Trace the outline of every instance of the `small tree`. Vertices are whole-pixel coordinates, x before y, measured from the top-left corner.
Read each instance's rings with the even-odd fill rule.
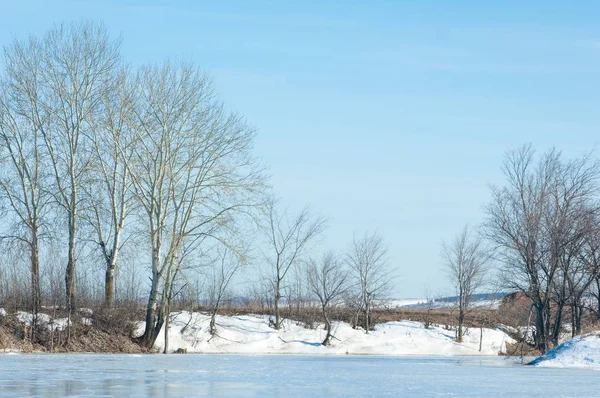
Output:
[[[234,276],[242,267],[245,262],[245,256],[228,247],[218,249],[218,256],[210,270],[209,279],[209,292],[211,313],[210,328],[210,333],[213,337],[216,333],[216,316],[222,304],[228,290],[231,281]]]
[[[325,229],[325,219],[321,217],[313,217],[306,206],[295,218],[290,219],[287,211],[279,213],[276,207],[276,202],[272,200],[266,206],[267,218],[267,224],[264,228],[269,243],[270,254],[265,256],[270,266],[271,271],[270,280],[272,284],[274,296],[275,320],[275,329],[280,330],[281,320],[279,303],[282,296],[283,283],[292,266],[299,261],[308,244],[318,236]]]
[[[319,301],[326,331],[326,336],[321,345],[328,346],[332,337],[332,330],[331,309],[341,302],[345,293],[348,290],[349,274],[344,264],[336,254],[330,251],[325,254],[320,262],[313,260],[309,261],[307,267],[307,277],[309,288]]]
[[[361,238],[354,237],[353,241],[346,255],[346,260],[352,272],[357,287],[360,305],[359,306],[364,316],[364,327],[367,334],[372,327],[371,321],[372,313],[372,308],[376,301],[386,299],[389,295],[392,278],[387,266],[387,246],[381,236],[376,232],[372,234],[366,234]]]
[[[458,309],[458,328],[456,338],[458,342],[462,342],[463,333],[463,325],[465,314],[469,307],[471,296],[484,284],[485,267],[490,257],[485,252],[481,238],[471,236],[467,225],[450,244],[443,244],[442,251],[443,260],[450,279],[456,289]]]

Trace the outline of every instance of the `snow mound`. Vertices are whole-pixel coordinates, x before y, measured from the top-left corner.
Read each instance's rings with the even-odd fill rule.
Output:
[[[61,331],[67,329],[68,319],[66,318],[58,318],[54,319],[49,315],[41,313],[38,313],[38,317],[37,322],[40,326],[45,326],[47,330],[52,331]],[[17,311],[17,318],[20,322],[32,327],[34,318],[32,313]]]
[[[333,333],[335,337],[328,348],[320,345],[326,334],[321,325],[314,329],[307,329],[295,321],[285,320],[281,330],[277,331],[269,326],[269,317],[258,315],[230,316],[216,316],[217,335],[211,336],[209,332],[210,316],[200,313],[191,313],[186,311],[172,314],[168,335],[169,353],[181,348],[194,353],[243,353],[266,354],[277,353],[300,354],[364,354],[387,355],[495,355],[506,351],[506,343],[513,343],[512,339],[502,331],[483,328],[483,341],[479,350],[481,329],[471,328],[460,344],[454,341],[454,331],[438,326],[433,326],[427,329],[419,322],[408,321],[390,322],[378,325],[375,330],[367,334],[361,329],[354,329],[347,323],[335,323]],[[164,326],[156,341],[155,348],[161,352],[164,347]],[[140,324],[138,335],[143,333],[143,324]]]
[[[5,317],[7,314],[6,310],[4,308],[0,308],[0,316]]]
[[[89,308],[79,308],[78,311],[82,316],[89,318],[93,316],[93,310]]]
[[[581,367],[596,368],[600,369],[600,331],[596,331],[582,336],[576,337],[567,341],[534,360],[530,363],[531,365],[549,367]]]

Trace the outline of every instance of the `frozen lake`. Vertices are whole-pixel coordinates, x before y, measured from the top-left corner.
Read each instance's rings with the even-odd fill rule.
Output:
[[[261,355],[98,355],[93,354],[39,355],[0,355],[0,396],[84,396],[107,397],[140,396],[154,397],[177,396],[436,396],[567,396],[578,397],[597,396],[600,390],[600,372],[586,369],[563,369],[522,366],[517,362],[496,357],[442,357],[319,356]]]

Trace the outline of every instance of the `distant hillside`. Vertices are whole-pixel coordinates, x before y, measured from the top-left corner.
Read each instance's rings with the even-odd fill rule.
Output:
[[[391,306],[395,308],[418,309],[424,309],[431,308],[436,309],[453,307],[457,301],[457,296],[449,296],[430,300],[424,299],[413,299],[391,300]],[[471,306],[478,308],[498,308],[501,299],[509,293],[504,292],[499,293],[480,293],[471,296]]]

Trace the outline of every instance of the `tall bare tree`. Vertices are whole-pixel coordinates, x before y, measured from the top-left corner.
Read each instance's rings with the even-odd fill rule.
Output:
[[[372,327],[372,310],[375,303],[388,297],[391,289],[392,276],[387,264],[387,254],[388,248],[382,237],[379,233],[375,232],[371,234],[366,233],[363,237],[354,236],[353,240],[346,254],[346,260],[352,272],[357,290],[359,309],[363,313],[364,321],[363,325],[366,333],[369,333]]]
[[[48,194],[48,158],[41,149],[42,142],[41,131],[48,126],[48,114],[40,107],[38,96],[40,81],[40,67],[35,57],[33,43],[14,42],[11,46],[4,48],[4,71],[0,86],[0,195],[6,199],[12,214],[16,216],[16,224],[12,225],[8,234],[3,237],[25,244],[29,252],[31,283],[31,309],[36,323],[41,297],[40,272],[40,242],[42,231],[48,211],[50,198]]]
[[[225,112],[222,105],[215,100],[210,80],[194,65],[164,63],[160,66],[142,68],[138,76],[134,128],[138,138],[135,154],[129,167],[135,195],[144,215],[151,251],[151,284],[146,313],[146,326],[142,341],[151,347],[167,316],[169,291],[176,271],[180,266],[183,255],[190,256],[194,249],[208,237],[219,240],[218,229],[234,229],[236,216],[248,211],[260,202],[259,195],[263,189],[263,176],[251,154],[254,133],[238,115]]]
[[[131,162],[135,152],[136,138],[129,126],[133,117],[133,90],[128,71],[124,69],[116,73],[113,90],[105,93],[102,99],[102,109],[91,129],[90,140],[94,156],[91,162],[89,184],[84,185],[89,203],[84,216],[96,235],[95,241],[105,262],[104,305],[109,308],[113,305],[115,293],[115,276],[120,252],[126,240],[126,222],[132,210],[132,185],[130,171],[127,165]]]
[[[480,237],[471,235],[468,226],[465,226],[455,239],[449,244],[444,243],[442,247],[442,256],[445,268],[452,283],[455,287],[457,296],[458,312],[458,326],[456,338],[458,342],[462,342],[464,331],[463,326],[465,315],[469,308],[471,297],[484,283],[484,277],[487,271],[489,257]]]
[[[332,334],[332,328],[331,309],[342,302],[345,294],[349,288],[349,273],[344,263],[335,253],[330,251],[324,254],[320,261],[310,259],[307,265],[307,277],[309,288],[314,295],[319,301],[326,331],[326,335],[321,345],[327,346],[330,345]]]
[[[275,319],[275,329],[279,330],[281,326],[280,301],[286,277],[293,266],[299,263],[309,244],[320,234],[325,230],[326,220],[319,216],[312,216],[308,207],[303,208],[294,218],[290,218],[288,211],[279,212],[276,200],[270,200],[266,207],[266,225],[264,229],[268,242],[268,252],[265,256],[270,272],[269,278],[272,285],[274,299]]]
[[[41,39],[31,37],[26,44],[17,43],[7,51],[17,57],[27,58],[30,64],[26,73],[19,78],[32,81],[25,83],[32,88],[28,91],[29,101],[36,101],[32,118],[49,161],[55,185],[49,191],[58,205],[64,210],[68,227],[68,260],[65,276],[67,305],[71,311],[75,306],[76,247],[81,200],[80,190],[91,156],[86,137],[95,121],[104,93],[112,88],[111,76],[120,61],[119,50],[119,41],[110,40],[105,28],[96,24],[83,22],[56,26]]]

